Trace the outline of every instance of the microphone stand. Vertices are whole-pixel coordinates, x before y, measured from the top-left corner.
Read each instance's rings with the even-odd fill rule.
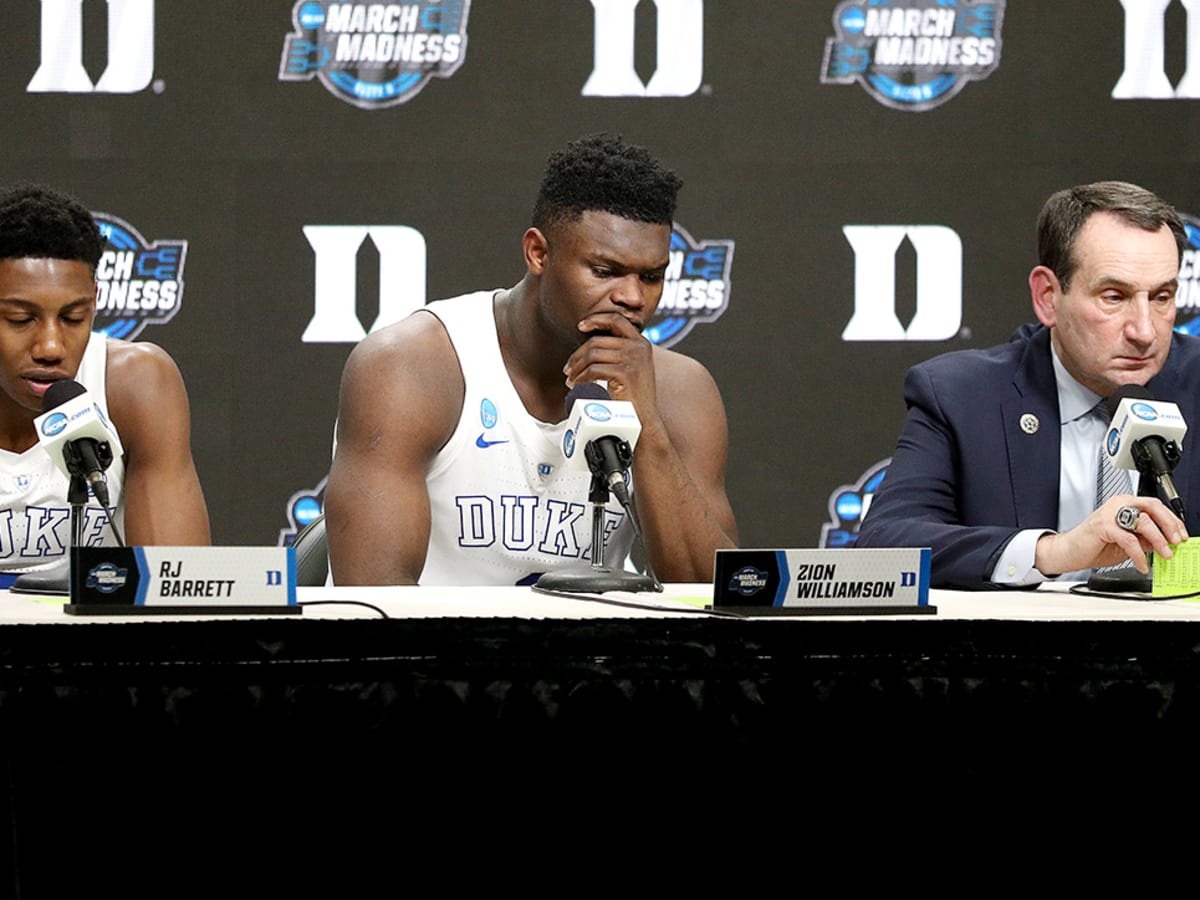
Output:
[[[641,592],[645,591],[662,592],[662,586],[654,579],[642,574],[605,566],[605,522],[606,506],[610,496],[609,483],[603,472],[593,467],[593,471],[588,500],[592,505],[592,534],[591,565],[589,570],[548,572],[541,575],[535,585],[539,589],[571,593],[603,593],[609,591]],[[627,442],[622,441],[622,457],[626,468],[631,461],[631,454]],[[627,515],[632,516],[632,511],[627,508]]]
[[[1131,454],[1139,472],[1139,496],[1155,497],[1158,481],[1162,481],[1168,505],[1182,521],[1186,519],[1183,503],[1175,487],[1172,474],[1181,459],[1181,449],[1175,441],[1152,442],[1148,438],[1146,442],[1138,441],[1131,446]],[[1155,474],[1156,470],[1163,472],[1161,476]]]
[[[83,546],[83,540],[85,516],[84,512],[88,500],[87,479],[80,473],[73,473],[70,477],[67,499],[71,509],[71,541],[69,550]]]

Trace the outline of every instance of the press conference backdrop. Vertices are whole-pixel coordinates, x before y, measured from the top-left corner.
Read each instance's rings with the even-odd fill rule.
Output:
[[[340,372],[355,340],[430,300],[515,283],[522,275],[520,240],[547,154],[580,134],[610,130],[649,147],[684,177],[665,299],[651,335],[706,364],[722,390],[730,421],[728,488],[746,545],[833,546],[850,543],[903,420],[901,381],[907,367],[934,354],[1000,342],[1031,315],[1025,279],[1034,261],[1034,220],[1044,198],[1059,187],[1108,177],[1138,181],[1200,218],[1200,0],[993,0],[802,0],[483,0],[374,4],[279,0],[7,0],[0,64],[0,106],[6,126],[0,181],[41,180],[76,194],[96,213],[111,243],[101,269],[99,329],[166,347],[184,372],[192,404],[194,450],[219,543],[260,544],[284,540],[318,508],[328,467]],[[1187,328],[1200,300],[1188,252],[1178,319]]]

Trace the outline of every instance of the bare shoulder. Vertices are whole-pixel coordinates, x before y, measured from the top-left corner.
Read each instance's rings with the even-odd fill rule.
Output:
[[[351,352],[343,372],[339,401],[339,423],[353,425],[357,417],[366,415],[375,422],[392,422],[397,427],[415,428],[448,438],[460,413],[465,387],[456,352],[441,321],[432,314],[415,314],[399,322],[368,335]]]
[[[163,415],[181,411],[186,414],[187,400],[182,377],[173,359],[163,348],[148,342],[131,342],[108,338],[107,343],[106,390],[109,412],[118,426],[135,424],[142,412],[151,409]]]
[[[132,342],[107,338],[107,382],[127,387],[129,381],[142,382],[179,376],[179,371],[172,357],[162,348],[155,344],[146,342]]]
[[[366,374],[372,377],[389,375],[403,378],[407,381],[437,382],[449,374],[460,372],[457,357],[447,332],[439,319],[431,314],[415,314],[399,322],[368,335],[352,351],[346,366],[347,373],[353,375]]]
[[[694,359],[674,351],[655,346],[654,351],[654,361],[657,387],[660,397],[670,399],[698,394],[713,395],[719,400],[719,392],[714,379],[702,364]]]
[[[659,416],[684,456],[698,452],[710,460],[723,459],[723,449],[727,442],[727,426],[724,406],[717,384],[704,365],[688,356],[656,347],[654,355]]]

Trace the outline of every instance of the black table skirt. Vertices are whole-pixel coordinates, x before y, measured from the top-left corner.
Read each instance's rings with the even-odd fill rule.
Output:
[[[844,828],[940,828],[944,838],[984,829],[1087,823],[1096,812],[1133,809],[1156,815],[1195,805],[1190,768],[1200,734],[1200,622],[766,621],[697,618],[661,620],[252,620],[4,626],[0,631],[0,813],[12,836],[0,849],[16,897],[56,896],[97,878],[130,894],[225,881],[238,866],[277,888],[284,876],[305,886],[333,860],[354,859],[354,875],[385,882],[399,852],[408,868],[436,864],[467,878],[491,870],[445,862],[448,846],[501,857],[585,840],[754,844],[777,833],[778,823],[833,839]]]

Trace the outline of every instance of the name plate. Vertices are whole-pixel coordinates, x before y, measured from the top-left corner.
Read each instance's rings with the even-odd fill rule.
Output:
[[[70,601],[64,608],[69,614],[219,614],[242,613],[295,614],[303,611],[296,603],[295,576],[295,552],[293,547],[105,547],[71,549]]]
[[[809,615],[934,614],[937,608],[928,604],[931,551],[927,548],[895,549],[717,550],[714,583],[714,608],[746,615]]]

